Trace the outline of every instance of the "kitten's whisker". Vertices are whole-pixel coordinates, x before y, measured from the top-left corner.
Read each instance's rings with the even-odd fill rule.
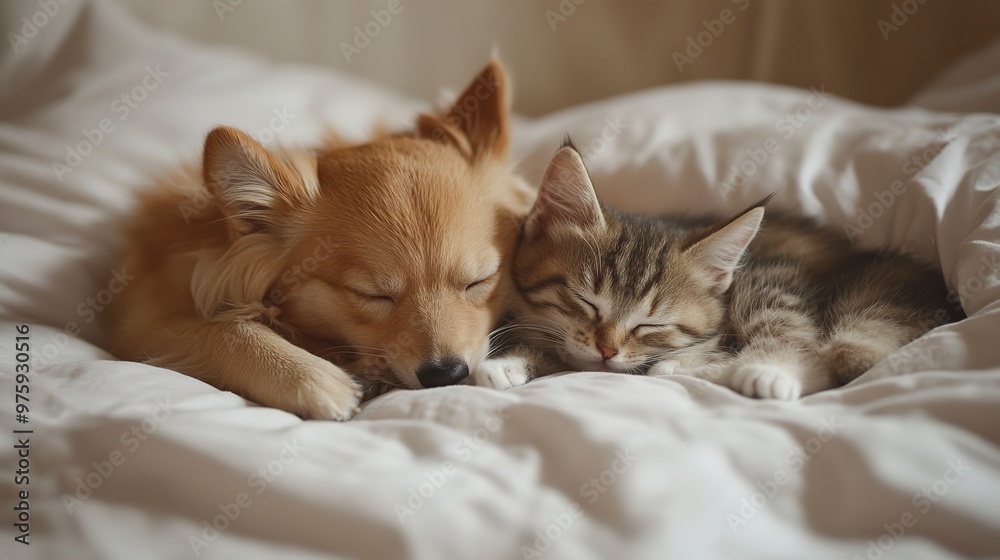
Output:
[[[520,329],[540,331],[549,332],[554,332],[563,333],[564,329],[549,326],[545,325],[523,325],[523,326],[516,327]]]
[[[515,322],[511,322],[496,328],[488,334],[492,335],[504,332],[508,330],[514,329],[520,327],[522,324]]]
[[[556,345],[564,341],[561,340],[546,338],[534,337],[527,337],[523,340],[529,340],[529,341],[549,343],[549,344]]]
[[[505,334],[512,331],[527,331],[559,337],[564,337],[565,335],[563,331],[553,329],[545,327],[529,326],[517,326],[504,333]],[[515,336],[520,336],[520,333],[516,333]]]
[[[563,340],[566,338],[560,333],[539,332],[535,331],[526,331],[528,332],[517,333],[516,335],[518,338],[523,337],[533,336],[538,337],[542,337],[559,340]]]
[[[529,329],[525,329],[515,334],[515,336],[545,336],[555,338],[565,338],[565,333],[558,331],[543,330]]]
[[[540,315],[532,315],[524,318],[525,322],[530,321],[537,320],[546,321],[552,325],[558,328],[562,328],[562,325],[558,322],[550,318]]]

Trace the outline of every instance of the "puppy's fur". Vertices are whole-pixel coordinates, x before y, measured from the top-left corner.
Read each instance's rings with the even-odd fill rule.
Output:
[[[488,352],[488,334],[501,314],[510,287],[509,270],[520,221],[531,205],[531,190],[512,173],[508,160],[508,98],[505,72],[498,61],[492,61],[448,110],[439,116],[421,115],[413,131],[383,136],[364,144],[350,146],[332,139],[315,151],[266,148],[239,130],[220,126],[206,137],[202,166],[184,168],[141,195],[136,218],[130,229],[126,268],[136,277],[113,307],[111,331],[116,353],[122,357],[172,368],[267,406],[281,408],[307,418],[347,420],[356,409],[361,395],[359,381],[375,379],[420,389],[419,368],[445,360],[475,368]]]

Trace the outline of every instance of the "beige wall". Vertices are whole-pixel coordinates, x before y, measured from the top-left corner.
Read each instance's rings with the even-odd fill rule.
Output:
[[[372,0],[364,2],[324,2],[317,0],[173,0],[169,2],[119,0],[143,20],[204,41],[245,46],[283,61],[318,63],[346,71],[423,98],[435,99],[443,86],[459,87],[487,58],[495,45],[513,73],[516,87],[515,106],[522,113],[537,114],[631,90],[696,79],[750,79],[802,86],[825,84],[827,89],[844,96],[881,105],[899,104],[956,57],[1000,37],[1000,2],[985,0],[785,0],[721,0],[661,1],[561,0],[460,1],[430,0]],[[712,24],[719,37],[700,36],[709,45],[678,70],[678,56],[687,56],[688,39],[706,30],[702,20],[716,20],[725,15],[730,23]],[[378,32],[368,45],[346,57],[343,50],[365,26]],[[878,20],[893,22],[894,4],[899,10],[894,21],[903,24],[884,37]],[[391,2],[397,11],[383,27],[370,12],[381,12],[383,21]]]

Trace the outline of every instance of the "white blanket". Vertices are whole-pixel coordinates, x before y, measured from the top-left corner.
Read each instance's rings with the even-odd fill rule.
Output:
[[[326,123],[358,139],[376,122],[405,123],[425,105],[326,71],[269,65],[238,53],[191,45],[140,28],[105,5],[70,4],[0,62],[0,377],[4,495],[28,490],[29,527],[18,527],[10,504],[0,526],[0,550],[14,558],[425,558],[429,559],[586,558],[947,558],[1000,556],[1000,199],[1000,121],[996,115],[872,109],[832,97],[817,83],[813,91],[734,83],[701,84],[638,93],[516,124],[514,146],[524,174],[533,182],[565,131],[574,135],[606,203],[645,213],[714,209],[730,213],[773,191],[775,205],[817,217],[851,235],[861,247],[898,246],[937,262],[970,318],[932,330],[848,386],[789,403],[756,401],[692,379],[660,379],[601,373],[565,374],[503,392],[468,386],[394,392],[373,400],[351,423],[305,422],[288,413],[261,407],[173,371],[113,360],[102,348],[101,309],[130,274],[115,262],[132,193],[183,158],[196,157],[206,130],[220,122],[248,129],[266,141],[313,142]],[[15,328],[30,324],[29,422],[15,423]],[[8,23],[34,15],[35,2],[0,7]],[[27,435],[27,485],[14,479]],[[29,547],[13,540],[28,528]]]

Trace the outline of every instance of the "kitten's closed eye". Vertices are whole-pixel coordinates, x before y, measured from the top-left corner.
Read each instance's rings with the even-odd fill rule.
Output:
[[[702,341],[715,335],[713,334],[700,334],[684,325],[673,323],[663,324],[640,324],[632,332],[633,337],[640,343],[651,349],[673,349],[682,348]]]
[[[665,324],[640,324],[633,328],[631,332],[633,336],[640,337],[662,331],[673,327],[673,325]]]
[[[593,303],[587,299],[581,296],[577,295],[579,300],[584,303],[584,310],[587,311],[588,315],[593,321],[597,322],[601,322],[601,316],[599,308]]]

